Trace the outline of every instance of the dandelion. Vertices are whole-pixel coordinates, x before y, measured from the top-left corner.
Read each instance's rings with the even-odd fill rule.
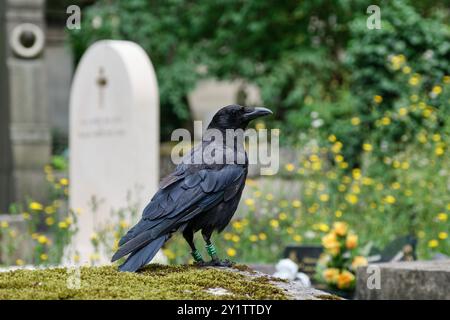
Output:
[[[258,240],[258,236],[253,234],[249,236],[249,240],[252,242],[257,242]]]
[[[386,116],[381,119],[381,124],[385,126],[389,125],[391,123],[391,119],[388,117]]]
[[[411,86],[417,86],[419,84],[420,80],[420,75],[418,74],[413,74],[415,75],[411,76],[408,82]]]
[[[340,152],[343,146],[343,145],[340,141],[336,141],[332,146],[331,149],[335,154],[336,152],[336,154]]]
[[[235,249],[233,248],[228,248],[226,251],[227,255],[231,257],[234,257],[236,254],[237,253]]]
[[[274,197],[273,194],[269,193],[268,193],[265,198],[267,199],[265,200],[272,201]]]
[[[297,234],[293,236],[293,240],[296,242],[301,242],[302,241],[302,237],[299,235]]]
[[[364,143],[363,146],[363,150],[369,152],[373,150],[373,146],[372,145],[368,143]]]
[[[37,239],[37,241],[41,244],[47,244],[48,242],[48,238],[44,235],[40,235]]]
[[[23,219],[26,220],[30,220],[31,218],[30,214],[26,212],[23,212],[22,215]]]
[[[329,195],[327,194],[321,194],[319,197],[320,201],[324,202],[328,202],[329,200]]]
[[[259,236],[259,239],[264,241],[265,240],[267,239],[267,235],[266,234],[262,232],[263,233],[259,233],[258,238]]]
[[[402,72],[405,74],[409,74],[411,72],[411,68],[409,66],[405,66],[402,68]]]
[[[328,232],[330,228],[329,227],[328,225],[324,223],[320,223],[318,227],[319,230],[323,232]]]
[[[434,142],[438,142],[442,139],[441,138],[440,134],[433,134],[432,139]]]
[[[432,248],[436,248],[439,244],[439,241],[435,239],[432,239],[428,241],[428,247]]]
[[[438,234],[438,238],[442,240],[443,240],[447,239],[448,235],[446,232],[441,232]]]
[[[401,116],[403,116],[407,115],[408,111],[406,108],[403,107],[398,110],[398,114]]]
[[[442,87],[438,85],[436,85],[432,88],[432,92],[434,95],[438,95],[442,93]]]
[[[228,232],[224,234],[224,239],[229,241],[230,240],[231,240],[233,235],[230,233]]]
[[[280,212],[279,215],[279,219],[283,221],[287,219],[287,214],[284,212]]]
[[[59,183],[63,186],[67,186],[69,184],[69,180],[66,178],[61,178],[59,181]]]
[[[410,96],[411,103],[412,102],[417,102],[419,98],[418,95],[414,94]]]
[[[272,228],[277,229],[279,226],[279,221],[275,219],[271,219],[273,220],[270,220],[270,224]]]
[[[438,156],[442,156],[444,153],[444,149],[441,147],[439,146],[435,148],[435,154]]]
[[[375,95],[373,98],[373,101],[378,104],[379,104],[383,101],[383,97],[379,95]]]
[[[241,230],[243,228],[243,224],[239,221],[235,221],[232,223],[232,227],[237,230]]]
[[[236,243],[240,241],[240,237],[237,235],[233,235],[231,239],[233,243],[234,242]]]
[[[29,205],[29,207],[31,210],[38,211],[43,210],[43,205],[37,202],[31,202]]]
[[[341,210],[336,210],[335,212],[335,216],[338,218],[342,217],[342,213],[343,214]]]
[[[292,202],[292,206],[295,208],[300,208],[302,204],[300,200],[295,200]]]
[[[361,122],[359,117],[354,117],[352,118],[351,119],[351,124],[355,126],[358,126]]]
[[[47,206],[46,208],[45,206],[44,212],[47,214],[52,214],[56,212],[55,208],[52,206]]]
[[[289,163],[285,165],[285,169],[290,172],[294,171],[295,169],[295,165],[291,163]]]
[[[440,213],[437,215],[437,219],[442,222],[446,222],[448,218],[448,215],[445,213]]]
[[[40,259],[43,261],[49,260],[48,259],[48,255],[44,253],[40,255]]]
[[[335,142],[337,139],[335,135],[333,134],[328,136],[328,140],[331,142]]]
[[[17,259],[16,262],[15,262],[17,266],[23,266],[24,265],[24,261],[21,259]]]
[[[66,229],[68,228],[68,224],[64,221],[62,221],[58,223],[58,227],[61,229]]]
[[[292,227],[288,227],[286,230],[288,234],[293,234],[294,233],[294,229]]]
[[[253,199],[249,198],[245,199],[244,203],[248,206],[250,206],[248,207],[254,206],[255,202]]]
[[[91,234],[90,239],[92,241],[98,241],[98,234],[95,232]]]
[[[125,229],[129,227],[129,223],[125,220],[121,220],[119,225],[121,225],[119,226],[123,229]]]
[[[396,198],[395,197],[391,195],[386,195],[388,196],[384,197],[384,199],[383,199],[385,203],[392,204],[394,204],[396,202]]]
[[[443,77],[443,81],[445,84],[449,84],[450,82],[450,76],[447,75]]]
[[[163,252],[168,259],[171,260],[175,259],[176,255],[175,254],[172,250],[168,249],[164,249]]]
[[[349,202],[351,204],[356,204],[358,201],[358,196],[357,196],[354,194],[348,194],[345,198],[347,202]]]
[[[9,223],[7,221],[3,221],[0,223],[0,227],[5,229],[9,227]]]

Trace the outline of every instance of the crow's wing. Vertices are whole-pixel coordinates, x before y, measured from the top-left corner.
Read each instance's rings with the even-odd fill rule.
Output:
[[[112,262],[143,247],[156,238],[176,230],[200,213],[206,211],[221,202],[230,200],[240,189],[245,182],[247,168],[237,165],[226,165],[215,169],[207,168],[193,171],[191,168],[180,166],[169,178],[168,182],[163,183],[158,191],[144,210],[141,220],[119,241],[120,249],[113,255]]]

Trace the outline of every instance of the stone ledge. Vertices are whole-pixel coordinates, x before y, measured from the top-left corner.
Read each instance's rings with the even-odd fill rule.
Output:
[[[297,283],[275,278],[252,270],[245,266],[239,265],[234,268],[200,268],[193,266],[167,266],[152,264],[139,273],[124,273],[118,272],[116,266],[90,267],[81,267],[79,273],[79,281],[75,278],[77,274],[76,269],[69,269],[60,267],[30,270],[19,270],[0,272],[0,300],[11,299],[157,299],[232,299],[267,300],[276,299],[319,300],[338,299],[340,298],[324,292],[310,288],[306,288]]]

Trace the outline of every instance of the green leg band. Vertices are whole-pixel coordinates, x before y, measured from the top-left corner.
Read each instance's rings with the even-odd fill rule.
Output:
[[[217,257],[217,253],[216,249],[212,243],[208,245],[206,245],[206,249],[208,253],[213,259]]]
[[[202,257],[199,251],[197,250],[193,251],[192,250],[191,254],[194,259],[196,262],[200,262],[203,261]]]

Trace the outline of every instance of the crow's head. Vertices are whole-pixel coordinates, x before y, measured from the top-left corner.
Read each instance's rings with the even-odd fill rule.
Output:
[[[246,129],[250,121],[259,117],[268,115],[273,113],[272,111],[266,108],[260,107],[245,107],[238,105],[230,105],[225,107],[224,107],[217,111],[208,127],[210,129],[214,128],[215,129],[223,130],[230,129]]]

